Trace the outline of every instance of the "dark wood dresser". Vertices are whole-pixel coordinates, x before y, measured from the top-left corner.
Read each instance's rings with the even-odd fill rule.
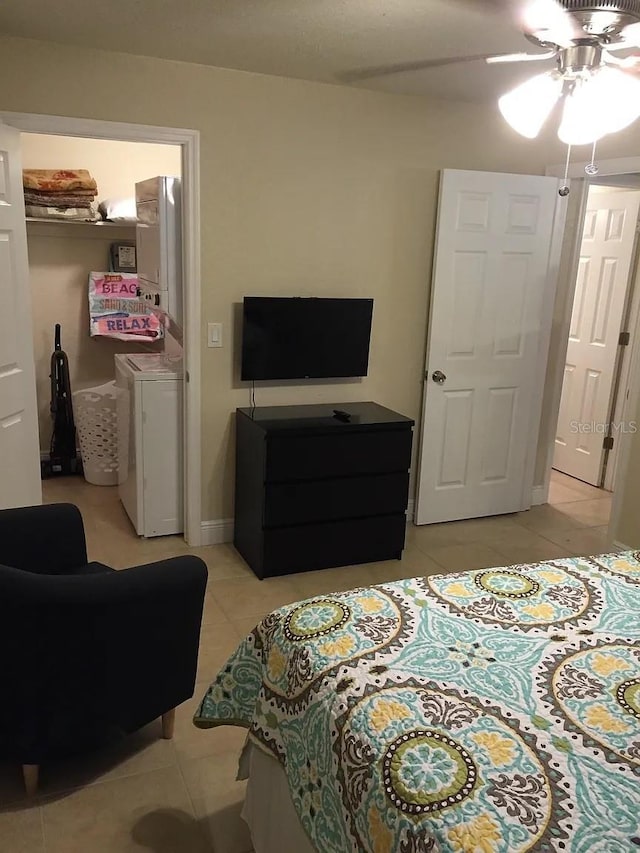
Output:
[[[236,484],[234,545],[259,578],[329,567],[400,558],[404,546],[413,420],[372,402],[296,406],[239,408],[236,417]],[[335,416],[334,410],[347,414]]]

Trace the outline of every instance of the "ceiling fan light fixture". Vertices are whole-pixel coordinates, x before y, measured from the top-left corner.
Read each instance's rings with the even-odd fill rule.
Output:
[[[531,139],[537,137],[562,92],[562,80],[555,72],[548,72],[533,77],[499,99],[499,108],[504,118],[513,129],[521,135]]]
[[[607,126],[607,133],[613,133],[624,129],[637,120],[640,115],[640,81],[629,74],[613,68],[607,67],[601,69],[589,85],[596,91],[595,101],[602,110]]]
[[[558,137],[564,143],[570,146],[575,146],[591,144],[600,139],[608,133],[603,117],[593,109],[588,98],[583,95],[584,86],[566,97],[561,121],[558,131]]]
[[[573,91],[566,99],[562,120],[558,132],[559,139],[568,145],[579,145],[590,144],[610,133],[618,132],[633,123],[640,115],[640,82],[621,71],[606,67],[600,69],[589,78],[577,82]]]
[[[622,35],[625,45],[640,47],[640,22],[628,25],[623,31]]]

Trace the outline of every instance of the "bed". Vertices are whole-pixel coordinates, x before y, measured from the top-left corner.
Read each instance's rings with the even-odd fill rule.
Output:
[[[530,850],[575,853],[623,853],[640,848],[640,551],[586,558],[580,557],[405,580],[302,601],[270,613],[242,643],[209,687],[193,720],[197,726],[238,725],[248,728],[248,744],[241,759],[241,775],[250,776],[244,814],[251,826],[256,852],[385,853],[518,853]]]

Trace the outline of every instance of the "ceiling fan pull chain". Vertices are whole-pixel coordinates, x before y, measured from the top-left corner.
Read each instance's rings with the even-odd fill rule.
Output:
[[[589,176],[596,176],[599,172],[599,168],[595,162],[595,156],[597,144],[597,139],[593,144],[592,154],[590,163],[586,165],[584,171]]]
[[[562,198],[568,196],[570,192],[570,188],[568,182],[568,178],[570,159],[571,152],[572,146],[568,144],[567,149],[567,156],[565,166],[564,180],[564,184],[559,188],[559,194]]]

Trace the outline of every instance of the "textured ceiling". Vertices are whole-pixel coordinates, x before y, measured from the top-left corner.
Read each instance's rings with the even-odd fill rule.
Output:
[[[4,0],[0,5],[0,32],[6,34],[289,77],[354,85],[389,92],[432,95],[470,101],[490,100],[517,81],[531,75],[532,65],[490,67],[481,62],[375,77],[355,83],[351,75],[366,68],[454,56],[527,50],[528,44],[504,13],[496,12],[495,0],[292,0],[94,0]],[[543,71],[547,63],[532,67]]]

